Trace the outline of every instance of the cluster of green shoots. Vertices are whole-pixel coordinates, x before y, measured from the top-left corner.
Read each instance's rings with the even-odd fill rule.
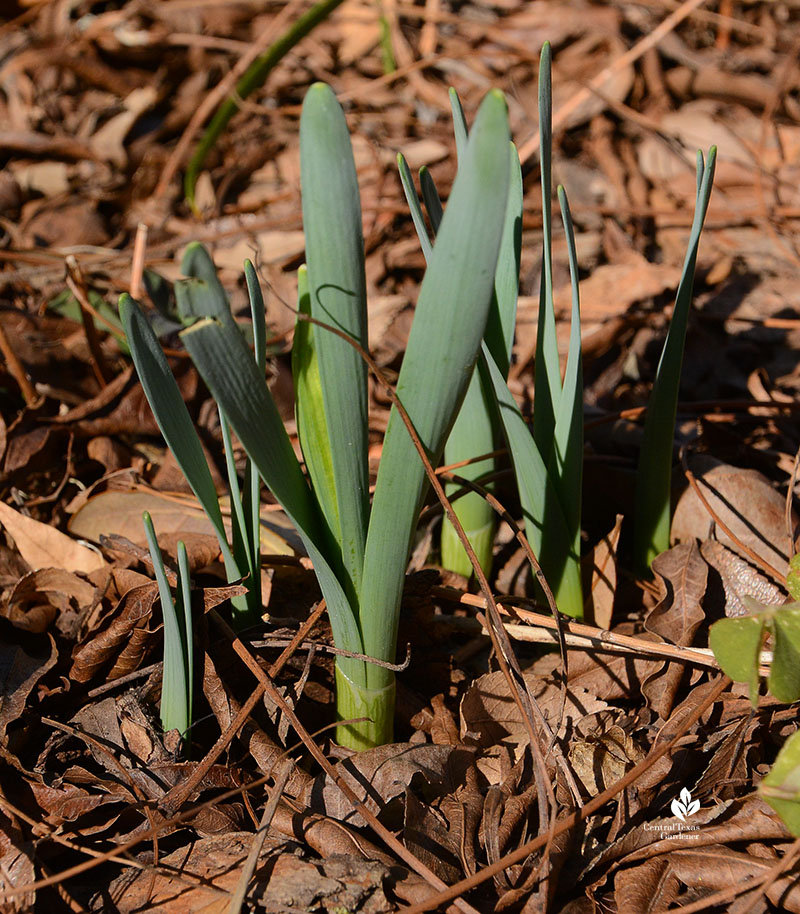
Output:
[[[198,245],[189,246],[175,293],[183,342],[219,408],[232,506],[232,538],[228,544],[220,507],[203,451],[155,333],[136,300],[124,295],[119,308],[137,371],[163,435],[216,530],[229,581],[245,580],[250,592],[232,605],[239,626],[257,623],[260,614],[259,481],[263,480],[296,528],[314,565],[340,654],[336,661],[338,741],[358,750],[393,739],[395,649],[406,566],[429,482],[409,427],[432,465],[472,460],[505,445],[511,456],[527,535],[562,613],[582,616],[580,552],[583,413],[577,255],[566,192],[557,191],[567,242],[573,294],[569,350],[563,380],[556,339],[552,268],[551,103],[550,50],[546,44],[541,57],[539,98],[541,179],[544,233],[532,431],[525,421],[506,383],[514,331],[520,264],[522,183],[518,156],[510,136],[505,99],[495,89],[485,96],[469,133],[458,99],[452,95],[459,168],[445,209],[427,170],[420,173],[421,201],[406,163],[400,158],[400,174],[427,263],[399,378],[387,428],[373,499],[369,500],[367,308],[361,209],[353,155],[344,115],[330,87],[316,83],[306,93],[300,125],[301,187],[307,263],[298,273],[298,314],[293,351],[297,425],[305,470],[297,458],[265,381],[264,301],[252,265],[245,264],[255,343],[255,356],[233,316],[209,255]],[[710,195],[715,149],[705,165],[699,153],[696,212],[675,309],[648,415],[639,481],[638,541],[646,560],[668,547],[669,487],[679,375],[699,238]],[[161,601],[176,613],[164,636],[174,640],[170,655],[183,660],[184,696],[191,696],[191,647],[187,573],[181,572],[175,605],[164,582]],[[494,531],[493,511],[473,492],[454,504],[483,568],[490,566]],[[445,527],[441,546],[445,563],[465,572],[461,542]],[[234,465],[230,431],[234,431],[249,458],[241,485]],[[459,472],[476,483],[495,469],[490,457]],[[178,690],[165,667],[164,688]],[[427,233],[425,210],[435,239]]]

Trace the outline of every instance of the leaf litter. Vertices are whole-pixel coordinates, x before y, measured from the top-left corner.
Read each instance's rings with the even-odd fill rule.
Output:
[[[655,29],[666,14],[658,4],[501,0],[407,6],[346,0],[245,104],[206,162],[199,220],[182,204],[177,178],[163,192],[158,184],[198,103],[274,18],[278,4],[17,4],[2,24],[0,226],[2,371],[0,598],[0,749],[5,763],[0,796],[0,892],[4,911],[52,910],[56,899],[75,910],[226,910],[255,851],[244,903],[249,911],[381,911],[434,908],[444,884],[456,886],[460,911],[800,910],[796,850],[782,821],[754,792],[797,725],[796,709],[765,695],[753,710],[745,686],[723,683],[711,664],[693,662],[715,620],[747,615],[746,597],[780,605],[799,521],[783,510],[798,442],[798,153],[797,12],[779,4],[690,4],[656,47],[618,66],[622,54]],[[454,84],[470,113],[489,84],[504,87],[525,170],[534,170],[536,52],[545,38],[555,46],[556,175],[571,189],[582,279],[587,420],[584,529],[593,641],[568,641],[566,682],[560,656],[525,639],[513,644],[536,715],[526,721],[457,580],[420,552],[407,588],[399,644],[410,644],[410,661],[397,682],[399,743],[347,757],[331,741],[333,674],[330,633],[311,571],[273,504],[262,505],[266,559],[261,582],[267,625],[233,644],[213,620],[236,589],[223,586],[219,558],[171,465],[114,325],[116,296],[129,287],[133,231],[141,220],[151,227],[145,266],[170,279],[189,239],[211,244],[236,309],[246,302],[237,280],[243,255],[258,260],[268,299],[272,388],[293,435],[293,392],[286,383],[295,270],[304,253],[297,178],[299,102],[311,80],[329,80],[346,104],[362,190],[373,351],[384,371],[397,370],[423,265],[392,163],[398,150],[429,166],[445,194],[455,168],[446,88]],[[671,550],[657,559],[654,582],[632,578],[627,526],[642,406],[652,381],[689,227],[693,150],[717,142],[720,158],[688,335],[677,436],[695,480],[678,497]],[[142,501],[163,515],[165,553],[181,537],[190,548],[204,699],[188,746],[158,727],[162,614],[137,522]],[[531,399],[542,211],[533,174],[525,183],[521,296],[512,380],[522,401]],[[177,347],[169,357],[213,467],[222,467],[219,423],[198,378]],[[500,533],[492,584],[498,594],[525,598],[529,573],[512,540]],[[556,303],[569,303],[565,245],[555,239]],[[373,389],[371,428],[376,457],[388,410],[385,395]],[[296,734],[295,713],[333,763],[324,771]],[[280,702],[242,664],[242,650],[275,682]],[[541,631],[507,599],[510,627]],[[700,809],[680,820],[671,804],[687,792]],[[276,804],[261,848],[253,840],[269,800]],[[292,770],[282,792],[271,786],[286,758]],[[80,282],[65,283],[67,255],[76,258]],[[605,73],[598,92],[575,102],[582,87]],[[497,496],[515,514],[511,488],[501,479]],[[385,70],[389,44],[400,70]]]

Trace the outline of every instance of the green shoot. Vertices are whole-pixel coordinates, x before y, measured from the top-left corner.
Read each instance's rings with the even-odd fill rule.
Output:
[[[697,153],[697,190],[694,217],[670,326],[658,366],[653,389],[648,403],[643,442],[637,475],[634,526],[635,557],[640,570],[647,569],[656,556],[669,548],[671,513],[671,481],[674,432],[685,338],[691,304],[696,263],[700,238],[710,198],[716,161],[716,147],[712,146],[705,165],[701,151]]]
[[[164,634],[164,652],[160,716],[164,731],[178,730],[184,739],[188,739],[192,717],[193,663],[193,634],[191,608],[190,577],[186,548],[181,540],[178,544],[178,589],[174,600],[168,583],[162,554],[159,547],[151,517],[146,511],[143,515],[146,537],[156,577],[162,607]]]
[[[309,479],[304,478],[267,387],[236,326],[226,317],[209,315],[182,332],[183,341],[214,397],[259,472],[297,528],[312,559],[328,609],[337,647],[393,663],[406,564],[428,480],[397,410],[390,415],[372,508],[368,507],[366,381],[358,350],[366,341],[361,222],[352,156],[343,114],[330,89],[318,83],[306,95],[301,126],[301,171],[308,268],[299,278],[299,311],[322,324],[298,328],[294,366],[297,382],[298,426]],[[438,460],[470,379],[490,309],[509,186],[509,136],[505,101],[499,92],[490,92],[481,106],[439,230],[422,287],[396,391],[432,459]],[[385,666],[340,656],[336,661],[337,712],[341,720],[367,716],[367,723],[341,725],[338,739],[356,749],[392,739],[395,674]],[[208,283],[202,294],[219,294]]]
[[[580,562],[581,500],[583,444],[582,374],[577,256],[571,216],[565,190],[559,186],[558,195],[566,236],[572,288],[572,307],[569,352],[562,386],[555,326],[552,278],[551,183],[551,56],[549,44],[545,44],[541,55],[539,88],[541,181],[544,225],[543,231],[542,274],[535,370],[533,433],[532,437],[508,388],[494,352],[484,349],[485,372],[493,387],[517,482],[527,537],[554,594],[559,611],[578,618],[583,614]]]

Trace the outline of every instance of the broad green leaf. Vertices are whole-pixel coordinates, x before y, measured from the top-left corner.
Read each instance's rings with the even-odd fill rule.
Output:
[[[559,496],[534,440],[504,379],[486,346],[484,346],[482,367],[491,379],[515,474],[525,521],[526,536],[554,593],[559,611],[575,617],[581,616],[583,608],[579,558],[573,534],[565,519]]]
[[[554,309],[552,265],[552,177],[552,109],[551,54],[550,44],[546,41],[541,52],[539,74],[539,121],[543,232],[543,240],[537,337],[535,360],[533,435],[542,458],[549,464],[554,438],[556,418],[558,414],[562,388]]]
[[[360,200],[354,160],[344,114],[330,87],[319,82],[308,90],[303,105],[300,128],[301,184],[309,291],[310,313],[314,318],[344,333],[363,347],[367,346],[366,286]],[[329,494],[322,489],[330,480],[313,480],[314,464],[308,466],[325,517],[341,546],[342,560],[353,587],[358,592],[362,576],[369,507],[367,367],[358,352],[345,340],[317,325],[313,337],[313,357],[317,359],[323,409],[318,428],[313,427],[314,416],[305,414],[305,441],[316,434],[318,447],[329,446],[334,488]]]
[[[250,556],[250,567],[254,574],[254,582],[260,578],[261,554],[260,515],[260,491],[261,487],[259,475],[248,458],[245,469],[244,492],[244,507]],[[265,304],[260,284],[251,260],[246,260],[244,266],[252,319],[255,362],[260,376],[264,377],[266,369],[266,349],[267,341]],[[261,588],[255,587],[256,592]]]
[[[720,620],[712,625],[709,632],[709,645],[723,672],[735,681],[748,683],[751,702],[755,708],[758,703],[759,679],[758,670],[761,647],[764,635],[764,618],[759,616],[747,616]]]
[[[195,428],[160,345],[138,303],[128,295],[122,295],[119,305],[120,314],[140,381],[166,443],[173,453],[186,479],[214,527],[230,579],[234,580],[241,575],[228,545],[215,487]]]
[[[292,368],[296,394],[295,401],[296,420],[303,456],[309,476],[313,483],[315,495],[326,517],[336,514],[335,492],[336,488],[327,417],[322,396],[322,385],[315,348],[315,334],[319,331],[311,322],[297,318],[292,351]],[[298,315],[310,314],[310,301],[307,269],[302,265],[298,271]],[[335,536],[337,531],[332,528],[332,532]]]
[[[795,731],[783,745],[770,772],[759,785],[759,793],[779,815],[791,833],[800,838],[800,731]]]
[[[800,608],[794,603],[776,610],[773,617],[772,627],[774,640],[773,658],[768,683],[770,692],[780,701],[790,704],[800,699]]]
[[[396,391],[432,461],[437,462],[468,385],[485,327],[491,298],[508,192],[508,145],[510,138],[505,100],[500,92],[490,91],[482,103],[435,242],[432,258],[424,277]],[[427,487],[427,477],[409,435],[395,407],[390,415],[376,486],[366,552],[361,601],[361,625],[367,653],[387,660],[394,657],[398,614],[406,564],[421,503]],[[381,687],[390,679],[385,669],[370,667],[367,672],[372,688]]]
[[[485,340],[505,378],[509,369],[516,317],[521,249],[522,181],[519,157],[514,144],[509,143],[509,190],[494,285],[494,294],[487,321]],[[498,437],[493,390],[476,368],[465,398],[445,447],[444,464],[457,463],[495,450]],[[453,506],[485,573],[490,571],[497,517],[491,506],[478,493],[469,493],[459,498]],[[444,518],[441,539],[442,565],[448,569],[469,577],[472,571],[466,552],[450,522]],[[457,471],[460,476],[473,481],[494,470],[496,462],[492,459],[462,467]],[[460,487],[454,483],[448,483],[445,488],[447,496],[453,496]]]
[[[495,448],[495,428],[492,420],[493,404],[487,399],[479,372],[475,368],[457,418],[448,437],[444,452],[444,464],[451,464],[492,452]],[[453,507],[485,573],[489,573],[493,555],[493,536],[495,528],[495,511],[478,492],[468,492],[458,498]],[[441,561],[444,568],[469,577],[472,573],[472,567],[462,543],[446,516],[442,522]],[[465,465],[455,470],[456,474],[471,481],[478,481],[481,476],[495,470],[494,458]],[[451,498],[461,487],[455,482],[448,482],[445,486],[445,493]]]
[[[515,144],[509,143],[509,191],[494,285],[494,298],[488,319],[485,340],[494,359],[504,377],[508,376],[516,322],[521,255],[523,192],[521,166]]]
[[[313,563],[327,605],[336,644],[346,650],[363,653],[363,645],[354,611],[340,583],[346,577],[337,544],[326,533],[315,502],[301,470],[275,404],[244,340],[235,326],[212,319],[203,319],[180,334],[184,343],[213,397],[225,413],[247,454],[299,533]],[[365,681],[364,662],[345,658],[338,658],[350,679],[357,682]]]
[[[685,338],[692,298],[696,262],[701,234],[710,198],[716,161],[716,147],[710,147],[707,165],[703,163],[702,153],[697,153],[697,178],[698,188],[693,222],[672,318],[660,359],[652,392],[648,404],[637,477],[634,525],[637,563],[643,568],[648,568],[654,557],[669,548],[671,477],[674,440],[674,432]]]

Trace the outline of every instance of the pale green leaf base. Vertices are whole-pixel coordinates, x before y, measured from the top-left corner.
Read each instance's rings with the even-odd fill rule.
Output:
[[[337,717],[341,720],[351,720],[359,718],[370,718],[361,722],[352,724],[341,724],[337,727],[336,736],[337,741],[340,745],[358,751],[393,742],[393,727],[395,704],[395,682],[394,675],[387,672],[391,677],[391,683],[382,689],[371,689],[357,685],[345,675],[337,664],[335,668],[337,707]]]
[[[469,578],[474,571],[466,552],[452,524],[445,518],[443,522],[441,537],[441,563],[442,567]],[[490,507],[489,512],[491,516],[487,523],[476,529],[468,529],[465,524],[465,532],[484,572],[488,575],[490,571],[493,557],[493,543],[496,526],[493,512]],[[479,496],[480,505],[486,504]]]

